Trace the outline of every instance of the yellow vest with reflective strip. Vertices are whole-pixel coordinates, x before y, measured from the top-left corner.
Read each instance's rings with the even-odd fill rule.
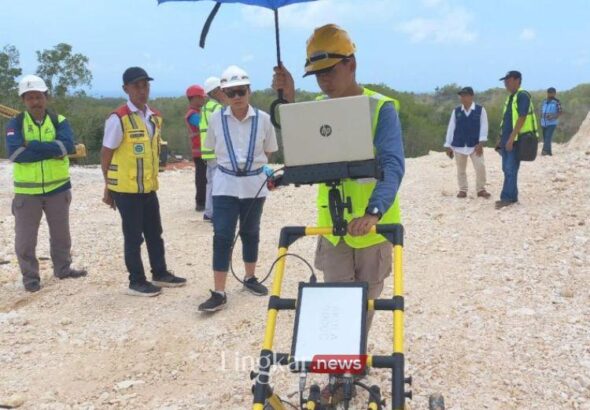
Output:
[[[13,173],[14,187],[14,193],[34,195],[48,193],[60,187],[70,181],[69,168],[69,160],[66,154],[63,158],[55,158],[29,163],[14,163]],[[35,140],[43,142],[51,142],[56,140],[56,130],[48,114],[41,125],[37,125],[28,112],[24,112],[22,133],[25,141],[31,141]],[[64,121],[65,117],[58,115],[58,123]]]
[[[537,125],[537,121],[534,112],[534,108],[532,98],[529,93],[530,102],[529,110],[524,123],[518,135],[516,136],[515,141],[519,141],[518,140],[519,135],[524,134],[529,132],[533,132],[538,139]],[[528,94],[528,92],[520,88],[519,88],[513,97],[510,109],[512,110],[512,126],[514,130],[519,116],[517,104],[517,99],[519,93],[523,92]],[[510,96],[508,96],[505,101],[503,110],[502,115],[502,121],[500,129],[502,129],[504,116],[508,108],[508,104],[510,100]]]
[[[207,138],[207,134],[210,116],[215,112],[221,109],[222,105],[215,100],[209,99],[206,103],[201,110],[201,117],[199,125],[200,134],[201,142],[201,156],[203,160],[209,160],[217,158],[214,151],[205,147],[205,143]]]
[[[149,193],[158,189],[159,156],[162,119],[158,113],[154,113],[150,119],[154,130],[153,137],[150,138],[147,127],[140,116],[132,112],[125,106],[115,111],[121,122],[123,133],[123,138],[121,144],[115,151],[108,170],[107,179],[108,189],[116,192],[127,193]]]
[[[344,195],[351,198],[352,206],[352,213],[344,211],[345,220],[349,222],[353,219],[364,216],[370,198],[376,185],[376,181],[373,178],[366,182],[363,180],[345,180],[339,188],[340,192],[344,192]],[[318,226],[323,227],[332,226],[332,222],[329,207],[329,187],[324,184],[320,184],[318,190],[317,202],[318,218]],[[386,102],[390,102],[395,105],[395,100],[370,90],[363,88],[363,94],[369,97],[370,102],[373,138],[375,137],[378,122],[381,109]],[[364,248],[376,245],[387,241],[382,235],[371,233],[363,236],[352,236],[347,234],[343,238],[347,245],[353,248]],[[398,193],[393,204],[383,215],[379,223],[384,224],[401,223],[401,217]],[[333,245],[337,245],[342,238],[332,235],[325,235],[325,238],[330,241]],[[317,99],[322,99],[326,97],[320,97]]]

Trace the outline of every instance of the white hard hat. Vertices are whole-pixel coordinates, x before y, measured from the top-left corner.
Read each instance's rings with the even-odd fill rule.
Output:
[[[208,94],[214,90],[220,87],[220,79],[217,77],[210,77],[205,80],[204,87],[205,92]]]
[[[39,77],[35,75],[25,75],[20,81],[18,87],[19,96],[21,96],[27,92],[31,91],[35,91],[44,92],[48,91],[48,88],[44,80]]]
[[[242,69],[234,65],[227,68],[223,73],[220,80],[220,84],[221,88],[227,88],[244,85],[250,85],[250,80],[248,74]]]

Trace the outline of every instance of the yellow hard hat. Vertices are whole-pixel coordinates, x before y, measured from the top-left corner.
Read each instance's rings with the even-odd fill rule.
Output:
[[[352,56],[356,52],[356,47],[346,31],[334,24],[328,24],[316,29],[307,42],[307,58],[305,66],[305,76],[313,74],[331,67],[335,65],[345,58]]]

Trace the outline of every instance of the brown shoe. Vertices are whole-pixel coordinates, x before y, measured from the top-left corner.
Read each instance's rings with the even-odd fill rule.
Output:
[[[459,191],[457,195],[457,198],[465,198],[467,197],[467,193],[464,191]]]
[[[495,209],[500,209],[514,204],[517,202],[508,202],[500,200],[495,202]]]
[[[482,197],[486,199],[489,199],[491,196],[490,192],[489,194],[485,189],[480,191],[477,194],[478,197]]]

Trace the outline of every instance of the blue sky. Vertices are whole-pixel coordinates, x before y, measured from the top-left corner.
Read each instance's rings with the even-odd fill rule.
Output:
[[[306,40],[315,27],[328,23],[336,23],[346,28],[357,45],[358,79],[362,82],[381,82],[403,91],[430,92],[437,86],[453,82],[473,86],[477,91],[501,85],[498,80],[508,69],[517,69],[523,72],[525,88],[538,89],[554,86],[560,91],[590,80],[590,2],[586,0],[570,0],[559,2],[552,0],[320,0],[289,6],[280,10],[283,63],[295,74],[297,87],[317,91],[314,78],[302,79]],[[256,7],[237,5],[223,5],[211,28],[205,49],[198,48],[198,40],[203,23],[213,5],[211,1],[165,3],[158,6],[156,0],[0,0],[4,18],[0,26],[0,47],[10,43],[19,49],[24,74],[34,72],[37,65],[35,51],[50,48],[61,41],[71,44],[75,51],[88,55],[94,78],[90,94],[100,96],[120,96],[121,72],[130,65],[142,65],[155,80],[151,88],[154,95],[174,96],[182,94],[188,85],[203,82],[206,77],[219,74],[228,65],[237,64],[249,71],[255,89],[268,88],[276,59],[272,12]]]

